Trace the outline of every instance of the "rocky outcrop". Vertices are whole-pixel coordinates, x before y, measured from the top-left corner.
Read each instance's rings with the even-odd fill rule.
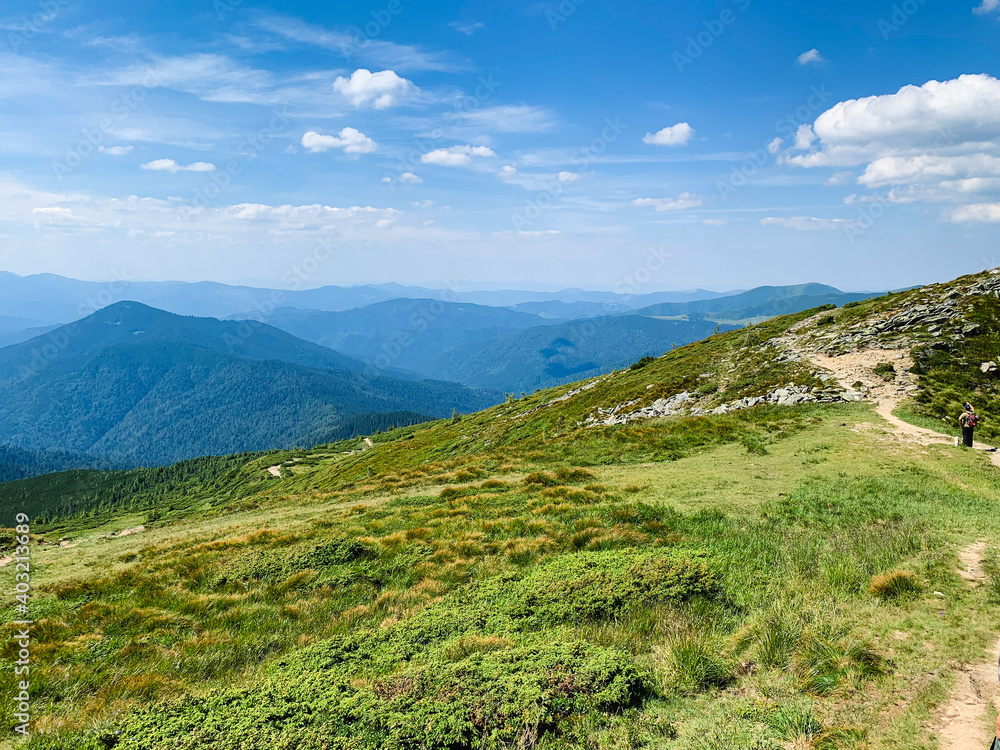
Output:
[[[979,324],[967,321],[964,317],[961,302],[970,297],[989,295],[1000,297],[1000,274],[995,269],[989,276],[967,287],[952,289],[936,299],[927,299],[919,304],[915,304],[884,320],[858,325],[829,342],[826,347],[830,351],[839,351],[863,346],[867,348],[903,348],[915,332],[924,331],[931,338],[938,339],[939,348],[949,348],[951,342],[967,336],[974,336],[982,329]]]
[[[596,413],[585,421],[586,426],[606,426],[626,424],[633,421],[652,418],[682,415],[699,416],[724,414],[766,404],[789,406],[806,403],[828,403],[865,400],[865,394],[850,390],[845,391],[834,386],[813,387],[791,384],[761,396],[744,398],[725,403],[710,410],[690,405],[696,402],[696,398],[686,391],[667,399],[659,399],[648,406],[629,412],[623,411],[638,401],[626,402],[611,408],[598,408]]]

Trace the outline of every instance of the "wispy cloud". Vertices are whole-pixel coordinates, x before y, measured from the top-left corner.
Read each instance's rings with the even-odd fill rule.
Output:
[[[365,38],[347,30],[330,29],[306,23],[298,18],[281,15],[266,15],[257,19],[256,24],[259,28],[295,42],[323,48],[337,53],[347,59],[358,59],[372,62],[384,67],[396,70],[418,70],[454,72],[468,68],[467,62],[451,54],[431,52],[414,45],[397,44],[386,40]]]
[[[447,24],[452,28],[459,32],[468,36],[472,36],[480,29],[484,28],[485,24],[481,22],[461,21],[454,21]]]
[[[841,230],[855,223],[842,219],[829,219],[799,216],[800,217],[766,217],[760,220],[761,226],[776,226],[799,231],[826,231]]]
[[[632,206],[645,207],[653,207],[657,212],[676,211],[697,207],[703,204],[703,199],[699,196],[690,192],[685,192],[674,198],[640,198],[632,201]]]

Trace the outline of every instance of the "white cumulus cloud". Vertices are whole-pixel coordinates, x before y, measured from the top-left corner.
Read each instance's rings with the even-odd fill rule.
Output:
[[[796,61],[798,65],[802,66],[811,65],[821,65],[826,62],[819,51],[814,48],[799,55]]]
[[[353,127],[344,127],[337,136],[321,134],[314,131],[310,131],[304,134],[301,139],[301,146],[311,153],[321,153],[333,149],[340,149],[349,154],[366,154],[374,152],[377,148],[377,143]]]
[[[982,15],[988,14],[997,10],[1000,9],[1000,0],[982,0],[982,4],[973,9],[974,13]]]
[[[955,209],[952,215],[952,221],[960,223],[1000,223],[1000,203],[982,203],[963,206]]]
[[[164,171],[172,173],[176,173],[181,171],[202,172],[210,172],[216,170],[213,164],[205,162],[195,162],[185,166],[180,164],[174,160],[165,158],[152,161],[141,165],[141,169],[152,171]]]
[[[421,177],[411,172],[404,172],[400,177],[401,182],[416,184],[423,183],[424,181]]]
[[[996,190],[995,180],[1000,177],[1000,80],[985,74],[973,74],[946,81],[930,81],[921,86],[906,86],[895,93],[841,102],[820,115],[812,126],[803,126],[797,134],[794,153],[784,158],[789,164],[804,167],[864,167],[857,179],[858,183],[869,188],[890,186],[902,201],[952,201],[964,193]]]
[[[686,191],[675,198],[663,198],[659,199],[649,198],[640,198],[632,201],[632,206],[647,207],[652,207],[659,212],[684,210],[702,205],[703,201],[701,197],[695,194]]]
[[[484,146],[461,145],[447,148],[437,149],[421,156],[421,163],[443,166],[468,166],[471,162],[473,157],[485,158],[490,157],[495,157],[496,153],[489,148]]]
[[[373,73],[366,69],[358,69],[348,78],[341,76],[334,81],[333,88],[341,94],[355,107],[371,106],[375,109],[385,109],[394,105],[417,91],[417,87],[410,81],[401,77],[391,70],[385,70]]]
[[[642,141],[648,145],[678,146],[687,144],[695,133],[694,129],[686,122],[682,122],[672,126],[666,127],[655,133],[648,133],[643,137]]]

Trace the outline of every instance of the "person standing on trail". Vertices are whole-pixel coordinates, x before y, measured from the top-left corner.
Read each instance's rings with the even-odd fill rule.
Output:
[[[977,426],[978,418],[973,407],[969,401],[964,404],[965,410],[959,419],[959,424],[962,428],[963,444],[966,447],[973,447],[973,440],[974,428]]]

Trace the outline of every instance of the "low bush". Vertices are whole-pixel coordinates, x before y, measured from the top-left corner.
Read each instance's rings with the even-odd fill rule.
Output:
[[[538,624],[575,623],[621,619],[634,607],[680,602],[699,596],[710,597],[719,594],[718,580],[703,557],[687,553],[613,550],[564,555],[541,564],[514,585],[509,610],[513,617]]]
[[[874,368],[874,373],[885,381],[891,381],[895,379],[896,375],[896,371],[892,364],[884,362],[877,364]]]

